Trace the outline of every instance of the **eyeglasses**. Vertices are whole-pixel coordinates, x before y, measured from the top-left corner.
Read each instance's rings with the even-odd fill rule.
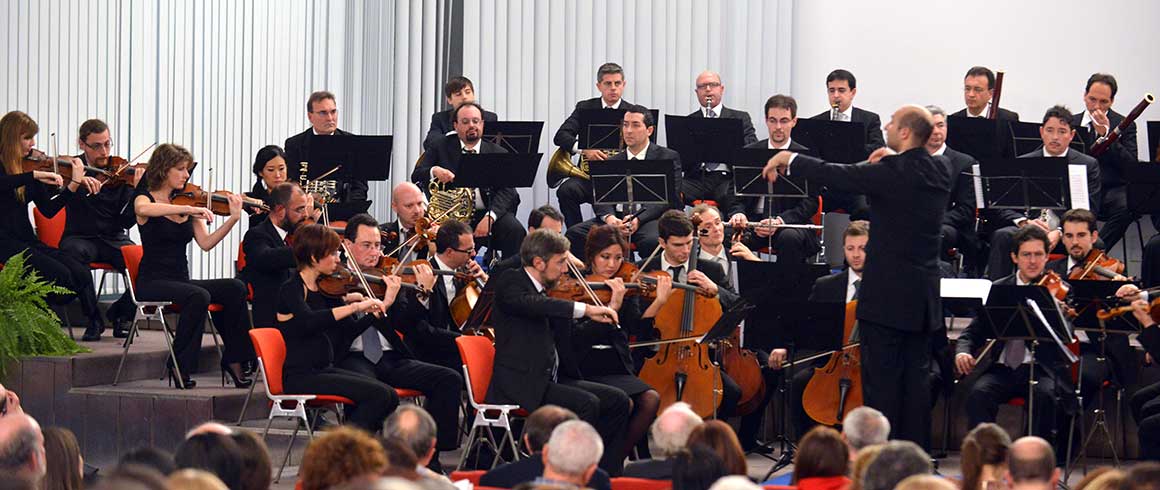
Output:
[[[474,246],[468,249],[460,249],[452,247],[451,248],[452,250],[463,253],[468,254],[472,254],[476,253],[477,250]]]
[[[699,90],[703,90],[713,88],[717,88],[722,85],[718,82],[708,82],[706,83],[699,84],[695,87]]]
[[[326,111],[315,111],[315,114],[325,117],[337,115],[338,110],[336,109],[332,109],[334,110]]]
[[[92,150],[97,151],[104,149],[111,149],[113,145],[112,141],[107,141],[103,143],[93,143],[91,144],[86,142],[84,145]]]

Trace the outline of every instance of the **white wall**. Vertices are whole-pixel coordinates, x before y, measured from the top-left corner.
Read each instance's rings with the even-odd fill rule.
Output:
[[[1119,93],[1113,108],[1125,114],[1148,92],[1160,95],[1160,31],[1156,24],[1160,16],[1160,2],[1145,0],[1118,0],[1110,3],[1073,0],[1044,1],[977,0],[970,2],[931,0],[856,1],[852,0],[809,0],[794,2],[793,92],[804,115],[809,116],[827,109],[824,78],[834,68],[847,68],[856,75],[859,91],[854,104],[881,114],[884,125],[893,111],[904,103],[936,104],[951,112],[962,109],[962,80],[967,69],[976,64],[1006,71],[1000,106],[1019,112],[1023,121],[1039,121],[1047,108],[1060,102],[1076,113],[1083,109],[1082,97],[1087,76],[1095,72],[1109,72],[1118,79]],[[1160,108],[1152,107],[1139,120],[1160,120]],[[1139,131],[1141,158],[1148,158],[1145,130]]]

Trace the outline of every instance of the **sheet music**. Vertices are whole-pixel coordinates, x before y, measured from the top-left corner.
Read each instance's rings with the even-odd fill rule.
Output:
[[[973,183],[977,210],[985,208],[983,193],[982,179],[980,171],[980,165],[978,164],[972,165]]]
[[[966,279],[944,278],[940,280],[940,293],[942,298],[955,298],[978,299],[985,304],[989,295],[992,284],[991,280],[983,279]]]
[[[1085,165],[1078,164],[1076,165],[1068,165],[1069,187],[1071,198],[1071,209],[1090,209],[1087,176],[1087,169]]]
[[[1038,304],[1030,298],[1026,298],[1025,300],[1047,332],[1049,333],[1059,349],[1062,351],[1070,363],[1074,363],[1078,361],[1078,357],[1067,347],[1068,342],[1063,342],[1058,335],[1056,331],[1050,326]],[[1060,319],[1063,320],[1062,313],[1056,309],[1056,313],[1060,315]],[[1065,327],[1068,324],[1064,323]]]

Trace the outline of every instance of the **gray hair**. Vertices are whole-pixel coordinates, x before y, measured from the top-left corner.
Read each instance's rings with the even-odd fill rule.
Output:
[[[548,448],[547,463],[555,471],[561,474],[576,477],[581,477],[602,458],[604,449],[602,440],[596,430],[589,423],[579,420],[571,420],[561,424],[553,430],[546,447]]]
[[[619,74],[623,77],[623,70],[621,66],[613,62],[609,62],[601,65],[598,69],[596,76],[596,82],[599,83],[604,76]]]
[[[745,476],[739,475],[729,475],[721,478],[711,485],[708,490],[761,490],[762,488]]]
[[[945,118],[947,114],[944,109],[936,105],[931,104],[924,107],[931,113],[932,117],[935,116],[941,115]]]
[[[37,461],[39,453],[43,453],[43,441],[39,425],[29,415],[12,415],[16,417],[26,417],[30,420],[14,431],[9,439],[0,444],[0,472],[21,474],[27,470],[30,461]],[[45,469],[43,462],[39,462],[41,475]]]
[[[879,411],[867,406],[861,406],[849,412],[842,421],[843,428],[842,432],[850,446],[856,451],[868,446],[885,443],[889,438],[891,428],[889,420]]]
[[[520,255],[522,266],[533,266],[535,258],[540,258],[547,263],[554,255],[566,253],[570,247],[570,242],[565,236],[546,229],[538,229],[527,235],[521,245]]]
[[[1008,455],[1008,471],[1013,482],[1017,483],[1026,482],[1048,482],[1052,480],[1055,468],[1055,454],[1051,444],[1042,438],[1031,436],[1026,436],[1015,440]]]
[[[436,423],[430,414],[420,406],[407,404],[401,406],[386,419],[383,431],[386,436],[401,441],[414,452],[417,457],[422,458],[426,455],[436,437],[437,431]],[[409,420],[405,418],[409,414],[415,418]]]
[[[930,474],[933,470],[930,456],[914,442],[897,440],[886,444],[866,469],[863,477],[862,490],[892,490],[903,480],[913,475]]]
[[[677,402],[662,411],[652,425],[650,432],[660,454],[667,457],[672,456],[686,447],[688,438],[694,428],[702,423],[702,418],[693,411],[688,403]]]

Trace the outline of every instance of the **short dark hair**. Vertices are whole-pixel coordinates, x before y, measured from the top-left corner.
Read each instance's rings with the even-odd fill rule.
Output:
[[[334,101],[335,97],[333,93],[324,90],[314,92],[309,96],[306,107],[309,114],[313,112],[313,104],[325,100],[330,100]]]
[[[267,145],[258,150],[253,165],[252,170],[255,175],[260,177],[261,172],[269,161],[276,157],[282,157],[284,161],[286,159],[286,155],[284,151],[280,146],[274,145]],[[288,166],[291,162],[286,162]],[[293,162],[296,164],[300,162]]]
[[[228,488],[235,489],[240,488],[243,455],[241,449],[231,437],[216,433],[203,433],[188,438],[179,445],[175,453],[175,461],[179,470],[188,468],[204,470],[218,477]]]
[[[325,257],[334,253],[340,248],[341,239],[337,233],[326,226],[321,224],[312,224],[295,230],[292,250],[299,270],[302,270]]]
[[[458,249],[460,236],[466,234],[471,234],[472,230],[466,224],[456,220],[448,220],[440,225],[435,237],[436,253],[442,253],[448,249]]]
[[[1071,114],[1068,108],[1062,105],[1056,105],[1047,109],[1043,117],[1042,122],[1044,124],[1048,122],[1052,118],[1060,119],[1063,123],[1070,126]]]
[[[548,441],[553,430],[563,422],[580,419],[575,413],[565,408],[554,405],[544,405],[531,413],[525,422],[524,430],[530,451],[539,452]]]
[[[531,211],[528,218],[527,224],[529,228],[540,228],[544,218],[550,218],[557,221],[563,222],[564,219],[560,211],[550,205],[543,205]]]
[[[1103,83],[1109,86],[1111,93],[1111,97],[1114,99],[1118,91],[1118,85],[1116,79],[1112,75],[1104,73],[1095,73],[1089,77],[1086,83],[1085,90],[1085,94],[1090,91],[1091,86],[1095,83]]]
[[[284,207],[288,205],[296,190],[300,189],[297,183],[291,182],[283,182],[270,190],[266,202],[271,211],[280,206]]]
[[[806,478],[844,476],[849,473],[849,448],[839,432],[829,427],[819,426],[812,429],[800,440],[794,463],[793,482],[797,483]]]
[[[570,241],[564,236],[549,230],[539,229],[527,235],[521,245],[520,251],[521,262],[523,266],[530,266],[534,264],[534,259],[539,258],[547,262],[553,255],[562,254],[568,252],[570,247]]]
[[[455,107],[452,115],[454,123],[458,121],[458,115],[464,107],[475,107],[480,113],[482,118],[484,110],[480,104],[476,102],[472,101],[467,101],[462,103]]]
[[[656,122],[651,111],[641,106],[628,106],[625,110],[625,115],[632,113],[643,114],[643,122],[646,127],[656,127]]]
[[[1043,243],[1045,252],[1049,252],[1050,244],[1049,239],[1046,232],[1038,226],[1028,225],[1021,228],[1013,235],[1010,253],[1014,255],[1018,255],[1020,247],[1023,243],[1035,240],[1039,240]]]
[[[1039,482],[1047,482],[1051,480],[1055,469],[1055,453],[1050,444],[1044,443],[1040,445],[1040,453],[1030,458],[1021,457],[1020,451],[1015,450],[1009,451],[1008,462],[1008,470],[1013,482],[1017,483],[1030,481]]]
[[[923,143],[927,141],[932,133],[934,128],[931,118],[926,115],[925,108],[920,110],[910,110],[904,111],[898,118],[897,125],[901,128],[908,128],[912,133],[912,137]]]
[[[1127,469],[1125,477],[1120,486],[1120,490],[1160,490],[1160,463],[1152,461],[1153,462],[1140,462]]]
[[[826,84],[835,81],[846,81],[850,89],[856,89],[856,78],[850,71],[843,69],[835,69],[826,76]]]
[[[694,227],[691,219],[679,210],[670,209],[663,214],[658,220],[658,234],[660,239],[665,240],[675,236],[680,237],[692,235],[694,232]]]
[[[767,118],[770,108],[777,108],[786,109],[790,111],[792,117],[796,118],[797,110],[797,104],[795,99],[790,96],[779,94],[777,94],[770,97],[766,102],[764,108],[764,113]]]
[[[993,71],[986,67],[982,66],[974,66],[969,69],[964,77],[964,79],[971,77],[984,76],[987,80],[987,89],[990,90],[994,87],[996,77]]]
[[[108,125],[103,121],[99,119],[90,119],[83,122],[79,128],[78,133],[78,137],[82,142],[86,140],[89,135],[104,132],[109,129]]]
[[[172,454],[165,450],[150,446],[142,446],[131,450],[121,456],[117,463],[117,467],[130,466],[135,465],[149,468],[155,470],[163,475],[168,475],[176,470],[176,465]]]
[[[674,458],[675,462],[673,466],[672,481],[672,490],[703,490],[707,489],[720,478],[728,474],[723,460],[713,449],[701,444],[695,444],[690,447],[679,452]]]
[[[444,89],[445,97],[450,98],[453,94],[462,90],[465,88],[470,88],[474,90],[473,82],[469,79],[463,76],[453,76],[445,84]]]
[[[343,234],[346,239],[352,242],[356,240],[358,230],[360,226],[368,226],[374,228],[377,232],[379,224],[375,218],[366,213],[359,213],[348,219]]]
[[[271,470],[271,462],[267,446],[256,433],[248,430],[238,430],[231,433],[232,438],[242,451],[243,456],[241,478],[241,490],[267,490],[270,486],[272,477]]]
[[[623,77],[624,73],[622,67],[616,63],[608,62],[603,64],[597,69],[596,80],[599,83],[604,76],[619,74]]]
[[[927,474],[932,473],[931,460],[929,455],[913,442],[900,440],[887,442],[866,468],[863,478],[863,490],[890,490],[896,487],[898,483],[912,475]]]
[[[631,253],[627,239],[621,234],[617,228],[611,225],[603,224],[591,227],[587,235],[584,250],[584,258],[587,264],[591,267],[594,257],[601,251],[613,245],[619,245],[626,257]]]
[[[1093,212],[1089,210],[1081,208],[1076,208],[1066,211],[1061,219],[1061,224],[1070,222],[1073,223],[1086,223],[1089,232],[1094,232],[1098,230],[1097,219]]]

